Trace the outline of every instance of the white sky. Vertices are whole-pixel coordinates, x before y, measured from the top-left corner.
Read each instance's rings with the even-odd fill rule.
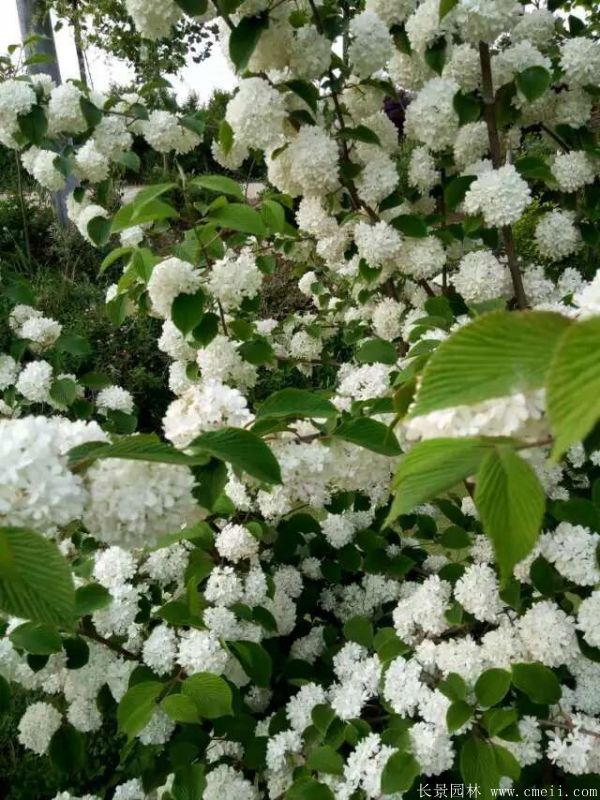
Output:
[[[192,89],[199,95],[202,103],[207,101],[215,89],[230,89],[235,85],[236,79],[218,45],[213,48],[213,54],[206,60],[200,64],[189,63],[177,77],[168,76],[180,99],[184,99]],[[111,83],[127,83],[131,76],[126,64],[116,59],[107,57],[104,53],[93,48],[86,51],[89,66],[94,87],[101,91],[106,90]],[[66,26],[55,34],[56,45],[61,73],[63,80],[78,77],[77,63],[71,31]],[[2,7],[0,33],[0,53],[5,53],[8,45],[20,42],[20,33],[15,0],[0,0]]]

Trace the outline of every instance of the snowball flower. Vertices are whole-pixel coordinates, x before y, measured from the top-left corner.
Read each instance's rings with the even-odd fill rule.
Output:
[[[235,141],[240,145],[246,147],[269,150],[282,144],[283,127],[286,111],[283,96],[265,80],[259,77],[252,77],[241,81],[236,95],[229,101],[226,111],[226,119],[234,131]]]
[[[149,116],[148,120],[143,121],[141,128],[144,137],[152,148],[161,153],[167,153],[174,151],[178,154],[184,154],[190,151],[199,144],[200,138],[196,133],[181,125],[177,117],[170,112],[163,110],[155,110]]]
[[[134,410],[134,404],[133,397],[130,392],[119,386],[115,385],[111,385],[101,390],[98,394],[96,401],[97,407],[100,412],[117,411],[127,414],[132,414]]]
[[[556,262],[577,251],[581,245],[581,236],[578,228],[574,225],[575,217],[574,212],[567,210],[554,210],[545,214],[537,224],[534,236],[538,251],[543,257]]]
[[[577,617],[577,628],[583,632],[585,640],[593,647],[600,647],[600,591],[594,591],[589,597],[583,600],[579,607]]]
[[[551,167],[551,171],[557,182],[561,190],[568,193],[577,191],[587,184],[593,183],[595,179],[596,171],[593,163],[590,157],[583,151],[569,151],[571,152],[557,154]]]
[[[256,261],[250,250],[244,249],[238,254],[231,252],[227,253],[224,257],[213,264],[209,280],[209,287],[211,291],[219,300],[226,311],[238,307],[244,298],[254,297],[260,289],[262,282],[262,274],[256,265]]]
[[[193,518],[196,506],[192,493],[194,478],[186,466],[117,459],[105,459],[94,464],[86,474],[86,483],[89,493],[89,499],[84,516],[84,521],[90,533],[101,541],[130,548],[154,547],[159,536],[177,530]]]
[[[155,266],[149,279],[147,287],[153,310],[165,320],[171,317],[171,307],[176,297],[180,294],[194,294],[200,287],[200,275],[197,269],[187,261],[175,257],[171,257],[164,260]]]
[[[161,39],[170,35],[172,27],[177,23],[181,15],[181,8],[172,0],[125,0],[125,5],[127,12],[132,18],[137,29],[144,38],[151,40]]]
[[[354,72],[361,78],[367,78],[374,72],[384,67],[393,52],[393,41],[387,26],[374,11],[366,10],[352,18],[349,25],[349,32],[352,40],[348,49],[348,58]]]
[[[217,535],[215,541],[215,547],[220,556],[235,563],[241,560],[248,559],[252,560],[256,558],[258,554],[259,542],[244,526],[236,524],[228,524]]]
[[[458,116],[454,108],[453,99],[460,86],[452,79],[436,77],[427,82],[407,108],[405,122],[405,131],[409,137],[423,144],[433,152],[438,152],[452,146],[458,129]]]
[[[583,86],[588,85],[597,86],[600,74],[600,40],[580,36],[565,39],[560,46],[560,65],[565,75],[565,79],[571,85],[578,85]]]
[[[459,261],[458,270],[452,277],[452,282],[457,292],[469,303],[482,302],[507,295],[511,290],[510,276],[507,267],[501,263],[491,251],[481,250],[468,253]]]
[[[483,213],[486,225],[502,227],[518,221],[531,199],[531,192],[527,183],[521,177],[512,164],[508,164],[495,170],[491,170],[478,176],[467,191],[464,201],[464,209],[469,214]]]
[[[32,402],[42,403],[49,401],[49,394],[53,379],[53,370],[51,365],[47,361],[39,360],[28,363],[23,369],[19,375],[16,384],[17,391],[26,399]]]
[[[454,590],[455,597],[462,606],[479,621],[486,622],[497,622],[499,614],[503,606],[499,593],[498,581],[495,572],[486,564],[471,564],[456,583]]]
[[[61,725],[62,719],[60,712],[48,703],[40,701],[29,705],[18,725],[18,740],[23,746],[41,756],[47,752],[52,737]]]

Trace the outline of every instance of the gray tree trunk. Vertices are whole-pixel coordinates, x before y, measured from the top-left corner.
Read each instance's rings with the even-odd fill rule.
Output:
[[[48,74],[58,86],[62,81],[55,43],[53,30],[49,13],[45,8],[42,0],[16,0],[21,34],[23,42],[30,36],[35,35],[42,37],[28,45],[27,52],[29,56],[39,54],[47,55],[50,61],[32,65],[28,67],[29,74]],[[53,203],[60,226],[64,228],[68,221],[66,207],[68,188],[59,192],[53,193]]]

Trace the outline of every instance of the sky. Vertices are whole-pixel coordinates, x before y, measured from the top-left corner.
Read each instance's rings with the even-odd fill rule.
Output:
[[[200,64],[189,63],[177,77],[169,77],[180,99],[184,99],[192,89],[197,93],[202,104],[207,101],[215,89],[231,89],[235,85],[236,79],[219,47],[215,46],[210,57]],[[91,48],[86,53],[94,88],[100,91],[106,90],[111,83],[127,83],[131,78],[131,74],[126,64],[114,58],[110,58],[104,52]],[[55,34],[56,45],[61,73],[63,80],[78,77],[77,63],[71,30],[66,26]],[[6,4],[7,9],[2,11],[2,26],[0,26],[0,54],[6,52],[8,45],[20,42],[20,33],[15,0],[0,0],[2,5]]]

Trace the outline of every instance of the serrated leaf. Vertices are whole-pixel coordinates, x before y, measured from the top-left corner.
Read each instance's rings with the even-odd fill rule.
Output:
[[[530,103],[541,97],[551,84],[552,80],[551,74],[548,70],[541,66],[531,66],[516,75],[516,86]]]
[[[460,754],[460,771],[463,781],[467,785],[477,786],[479,790],[478,796],[483,800],[490,800],[492,796],[492,791],[498,788],[500,776],[494,752],[493,745],[472,734],[463,743]]]
[[[333,436],[348,441],[382,455],[392,457],[398,455],[402,452],[398,441],[393,431],[382,423],[367,417],[359,417],[343,423],[335,430]]]
[[[110,593],[104,586],[96,583],[92,583],[78,588],[75,593],[75,616],[80,617],[88,615],[109,605],[112,600]]]
[[[160,706],[170,719],[176,722],[189,723],[195,723],[200,721],[200,716],[194,700],[189,696],[185,694],[173,694],[166,697],[161,701]]]
[[[493,706],[502,701],[506,695],[510,687],[511,677],[510,673],[503,669],[495,668],[487,670],[480,675],[474,687],[476,696],[478,701],[482,706],[489,707]]]
[[[246,67],[254,51],[262,33],[268,26],[269,20],[267,15],[262,14],[257,16],[250,16],[243,17],[239,23],[231,32],[229,38],[229,54],[237,72],[242,72]]]
[[[0,610],[21,618],[44,623],[69,625],[72,620],[75,602],[75,594],[70,568],[55,543],[25,528],[0,528]]]
[[[44,109],[35,104],[27,114],[21,115],[17,117],[18,126],[22,134],[34,145],[39,146],[42,144],[48,129],[48,121]]]
[[[562,694],[561,686],[557,678],[549,668],[541,664],[533,663],[520,663],[511,665],[512,673],[512,681],[515,686],[526,694],[534,703],[548,705],[557,703]]]
[[[53,400],[61,406],[68,407],[73,403],[77,396],[78,387],[76,382],[68,378],[61,378],[54,381],[51,386],[49,394],[52,400]]]
[[[600,345],[600,317],[594,317],[576,324],[566,331],[558,343],[549,371],[547,390],[547,407],[555,438],[553,457],[558,458],[573,444],[584,439],[600,417],[600,366],[598,360],[598,349]]]
[[[343,775],[344,762],[342,757],[334,748],[329,745],[323,745],[316,748],[310,752],[307,761],[307,769],[328,774]]]
[[[256,415],[257,419],[273,418],[277,419],[289,417],[298,418],[308,418],[315,419],[335,417],[338,412],[331,402],[314,392],[293,388],[287,388],[274,393],[259,405]]]
[[[188,449],[195,453],[206,453],[229,463],[235,468],[246,472],[259,480],[274,484],[281,483],[281,474],[279,465],[273,453],[262,439],[249,431],[236,428],[223,428],[219,430],[206,432],[192,441]]]
[[[56,628],[53,626],[43,623],[26,622],[14,628],[10,634],[9,638],[14,647],[24,650],[28,653],[35,655],[49,655],[61,651],[61,638]]]
[[[206,297],[203,291],[201,290],[193,294],[180,294],[174,300],[171,309],[171,317],[174,324],[184,336],[191,332],[200,322],[204,314],[203,308]]]
[[[398,354],[392,343],[382,339],[373,339],[365,342],[357,349],[355,356],[357,361],[361,363],[381,363],[391,365],[395,364],[398,360]]]
[[[476,473],[483,459],[489,451],[490,444],[482,439],[440,438],[421,442],[413,447],[402,459],[391,486],[395,496],[387,521],[388,524],[401,515],[409,513],[417,506],[435,497]]]
[[[267,231],[259,212],[249,206],[237,203],[230,203],[225,205],[212,209],[209,215],[210,219],[221,227],[261,237],[265,235]]]
[[[477,474],[475,501],[486,534],[492,541],[501,576],[505,581],[509,578],[515,565],[531,552],[538,538],[545,508],[545,493],[536,474],[530,465],[514,452],[511,447],[502,445],[491,450],[484,459]]]
[[[163,684],[157,681],[146,681],[133,685],[124,695],[119,703],[117,711],[117,719],[119,730],[130,739],[134,738],[150,721],[156,709],[158,698],[163,689]]]
[[[382,772],[381,781],[381,792],[385,795],[390,795],[407,792],[412,786],[416,778],[421,772],[421,768],[418,762],[412,754],[404,752],[396,752],[390,756]]]
[[[555,349],[562,335],[571,323],[566,317],[550,312],[507,312],[499,311],[483,315],[458,330],[440,344],[426,364],[411,416],[415,417],[436,410],[465,404],[469,405],[491,398],[504,396],[517,391],[528,391],[543,387]]]
[[[446,724],[449,733],[453,733],[459,730],[464,724],[470,720],[473,715],[472,709],[467,702],[463,700],[459,700],[454,702],[448,707],[446,715]]]
[[[243,203],[244,195],[239,183],[228,177],[223,175],[201,175],[190,180],[190,185],[200,187],[212,192],[231,196]]]
[[[246,641],[229,642],[230,648],[246,673],[258,686],[264,687],[269,686],[272,670],[272,661],[268,652],[260,645],[254,642]]]

